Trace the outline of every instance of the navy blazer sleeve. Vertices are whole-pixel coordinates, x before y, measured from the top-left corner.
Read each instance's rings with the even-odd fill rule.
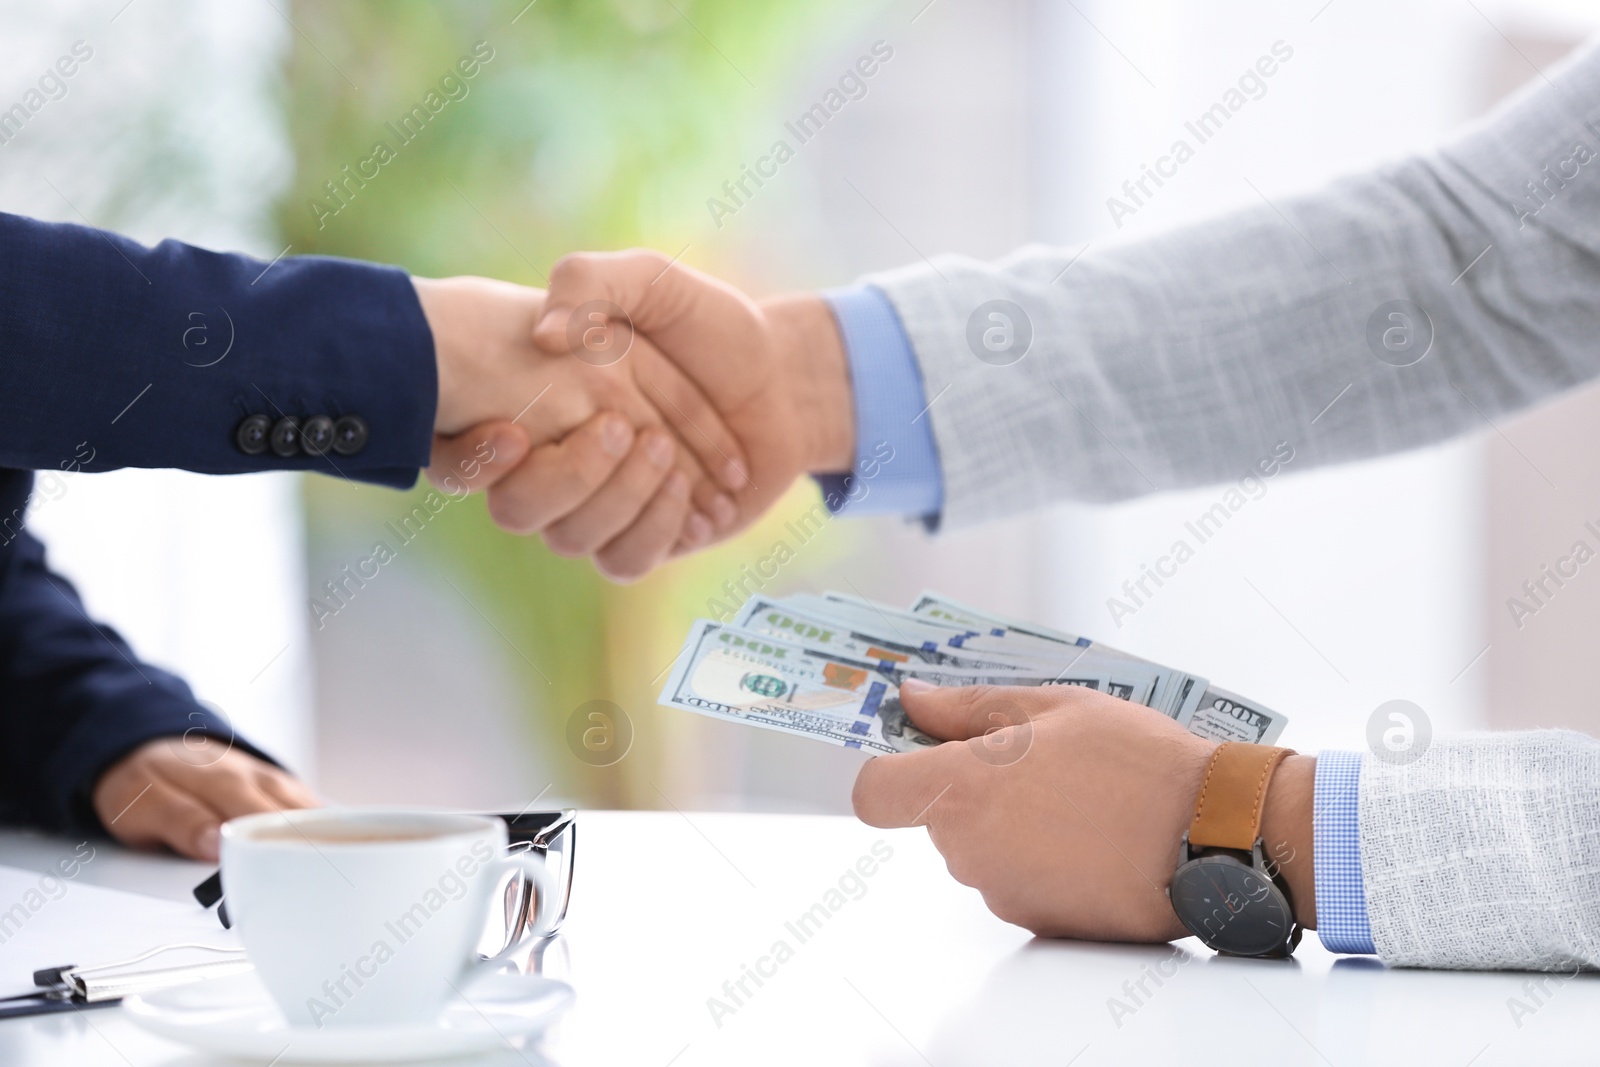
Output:
[[[90,829],[99,826],[90,802],[92,788],[103,770],[136,747],[154,738],[201,734],[217,737],[258,756],[264,755],[233,734],[229,723],[196,701],[182,680],[138,659],[119,633],[90,620],[72,584],[47,568],[43,544],[24,530],[8,537],[0,553],[0,717],[0,818],[57,829]],[[26,498],[32,478],[27,472],[0,472],[0,499],[9,510]]]
[[[322,257],[285,258],[272,263],[166,241],[152,248],[103,231],[0,214],[0,468],[54,469],[92,451],[86,470],[160,466],[218,474],[280,469],[308,469],[401,487],[410,487],[429,455],[438,395],[433,340],[409,277],[398,269]],[[357,416],[369,430],[365,445],[355,454],[248,454],[236,442],[240,422],[254,413],[270,419]]]
[[[43,547],[25,528],[32,469],[103,471],[121,467],[174,467],[215,474],[304,468],[403,488],[413,483],[430,450],[437,391],[432,338],[408,275],[396,269],[318,257],[287,258],[272,263],[167,241],[151,248],[103,231],[0,214],[0,469],[0,522],[0,816],[58,829],[96,826],[89,795],[101,771],[144,741],[198,730],[256,752],[194,698],[183,681],[138,659],[119,634],[90,620],[70,583],[47,568]],[[365,427],[361,447],[342,453],[242,449],[238,427],[257,414],[269,420],[354,417]]]

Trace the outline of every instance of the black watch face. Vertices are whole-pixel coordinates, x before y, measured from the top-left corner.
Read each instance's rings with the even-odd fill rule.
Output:
[[[1169,890],[1173,908],[1186,927],[1212,949],[1242,955],[1260,955],[1283,949],[1293,929],[1293,917],[1284,895],[1264,874],[1228,856],[1204,856],[1181,866],[1175,873]]]

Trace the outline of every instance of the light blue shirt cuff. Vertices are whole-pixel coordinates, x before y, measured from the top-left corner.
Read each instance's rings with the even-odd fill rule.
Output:
[[[1362,755],[1356,752],[1326,751],[1318,753],[1314,789],[1313,840],[1317,933],[1324,946],[1333,953],[1376,953],[1368,918],[1361,862],[1359,824],[1359,784]]]
[[[912,346],[894,308],[880,289],[860,285],[824,293],[840,330],[852,378],[856,424],[856,456],[852,471],[816,477],[830,512],[852,516],[899,514],[922,520],[930,530],[936,529],[943,502],[942,470],[927,412],[926,393]]]

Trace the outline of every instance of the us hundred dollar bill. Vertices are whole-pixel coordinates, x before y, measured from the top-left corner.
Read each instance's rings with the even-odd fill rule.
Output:
[[[963,631],[909,631],[903,626],[883,621],[869,628],[871,607],[819,598],[767,598],[759,595],[751,598],[735,616],[734,624],[855,659],[902,664],[907,671],[920,672],[931,666],[973,670],[1009,670],[1052,679],[1054,684],[1090,685],[1102,692],[1161,710],[1173,718],[1186,709],[1180,699],[1171,709],[1161,705],[1162,695],[1171,689],[1171,672],[1161,666],[1127,658],[1107,657],[1085,647],[1064,647],[1058,644],[1041,647],[975,648],[957,641]],[[1200,691],[1195,690],[1194,701],[1197,705]]]
[[[1216,687],[1207,687],[1197,707],[1186,718],[1178,721],[1197,735],[1218,741],[1237,741],[1269,745],[1276,741],[1286,723],[1284,717],[1259,704]]]
[[[939,616],[928,614],[930,595],[924,594],[917,611],[903,612],[833,591],[820,597],[802,596],[788,599],[805,609],[858,626],[871,627],[874,616],[879,619],[875,633],[891,628],[898,633],[933,635],[928,647],[956,648],[969,655],[999,660],[1039,673],[1058,670],[1099,671],[1128,676],[1135,673],[1152,679],[1152,685],[1129,698],[1179,721],[1188,719],[1199,705],[1206,687],[1206,679],[1135,657],[1089,640],[1035,626],[1022,626],[944,601],[937,604]]]
[[[888,634],[889,627],[880,622],[870,629],[859,625],[861,619],[791,601],[757,595],[750,598],[732,618],[733,625],[859,660],[910,665],[921,664],[962,668],[1007,667],[1021,669],[1031,665],[1027,659],[1002,652],[976,653],[938,641],[917,639],[923,632]]]
[[[875,615],[884,621],[879,624],[903,632],[919,625],[938,635],[940,646],[957,648],[969,655],[1021,663],[1027,669],[1042,670],[1065,665],[1075,669],[1128,670],[1131,663],[1155,675],[1155,689],[1148,698],[1136,700],[1176,719],[1188,715],[1198,704],[1206,679],[1130,655],[1082,637],[980,613],[943,599],[933,604],[926,593],[913,611],[902,612],[856,597],[830,591],[819,597],[802,596],[792,599],[869,627]]]
[[[1228,740],[1267,744],[1277,741],[1287,722],[1285,717],[1261,704],[1202,681],[1197,687],[1192,679],[1176,683],[1186,691],[1181,695],[1175,690],[1158,696],[1158,704],[1178,706],[1172,717],[1198,735],[1218,742]],[[1071,647],[1087,647],[1101,655],[1143,663],[1148,661],[1083,637],[981,611],[934,592],[926,591],[914,603],[910,613],[933,621],[983,631],[1002,640],[1013,635],[1055,642]],[[1189,694],[1198,693],[1198,698],[1190,702]]]
[[[718,718],[814,738],[842,746],[882,753],[906,751],[938,743],[910,724],[898,699],[898,679],[870,663],[838,657],[756,632],[703,619],[695,624],[660,697],[662,704]]]
[[[959,668],[926,664],[907,665],[850,658],[741,627],[702,619],[695,624],[659,698],[662,705],[881,753],[908,751],[938,743],[911,724],[899,700],[899,684],[911,676],[942,686],[993,685],[1073,685],[1121,696],[1117,679],[1096,671],[1049,674],[1000,668]]]
[[[1070,634],[1031,623],[1020,623],[992,613],[980,611],[937,593],[925,591],[914,603],[910,610],[911,614],[952,626],[959,626],[1001,638],[1011,635],[1019,635],[1053,643],[1087,647],[1094,644],[1089,638]]]
[[[890,632],[916,635],[943,645],[979,654],[989,652],[1013,655],[1058,656],[1064,647],[1062,643],[1012,631],[1002,635],[983,627],[970,627],[956,622],[892,608],[846,594],[830,591],[820,596],[804,594],[786,599],[796,604],[826,613],[831,617],[851,620],[874,632]],[[1091,644],[1084,640],[1079,647],[1086,648]]]

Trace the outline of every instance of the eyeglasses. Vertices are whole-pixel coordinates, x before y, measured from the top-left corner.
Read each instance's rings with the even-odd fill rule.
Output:
[[[549,900],[541,900],[535,887],[520,873],[509,878],[503,894],[504,935],[494,955],[527,936],[532,929],[548,922],[548,938],[558,932],[567,914],[575,859],[576,811],[572,809],[493,814],[507,823],[510,853],[529,852],[542,859],[555,887]],[[219,920],[226,929],[230,927],[220,869],[194,888],[193,895],[203,908],[217,907]]]

